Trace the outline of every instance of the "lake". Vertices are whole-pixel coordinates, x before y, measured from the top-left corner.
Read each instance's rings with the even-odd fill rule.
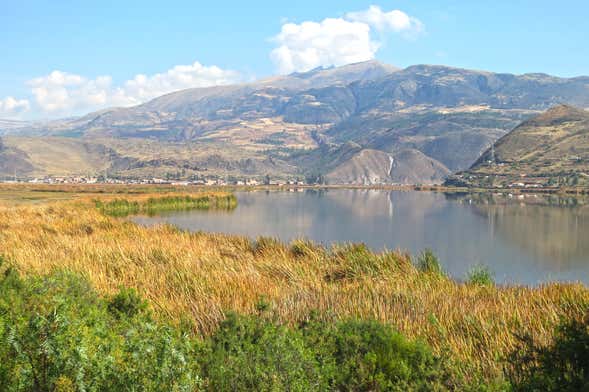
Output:
[[[534,285],[549,281],[581,281],[589,285],[589,202],[585,199],[536,195],[447,194],[431,192],[343,189],[307,190],[292,191],[265,191],[237,192],[238,207],[231,211],[183,211],[153,217],[139,216],[132,218],[135,222],[146,225],[168,223],[193,231],[219,232],[244,235],[254,238],[258,236],[272,236],[287,241],[303,237],[327,245],[337,242],[363,242],[375,251],[401,249],[416,255],[426,248],[432,249],[439,258],[445,270],[453,277],[462,280],[473,266],[485,265],[494,273],[496,282]]]

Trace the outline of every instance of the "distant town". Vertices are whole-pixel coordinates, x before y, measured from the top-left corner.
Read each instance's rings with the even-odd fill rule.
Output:
[[[191,179],[183,179],[161,178],[156,177],[143,179],[131,178],[124,178],[97,176],[54,176],[23,178],[17,176],[8,178],[0,178],[0,183],[19,183],[42,184],[140,184],[147,185],[151,184],[164,185],[187,186],[191,185],[212,186],[224,186],[228,185],[241,186],[274,185],[278,186],[285,185],[314,185],[324,183],[321,178],[313,179],[308,178],[304,181],[299,179],[273,179],[269,176],[260,179],[250,178],[218,177]]]

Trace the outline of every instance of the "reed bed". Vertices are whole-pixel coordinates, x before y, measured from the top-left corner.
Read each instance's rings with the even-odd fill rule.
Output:
[[[223,209],[227,210],[234,209],[237,205],[237,200],[235,196],[231,194],[194,195],[188,194],[175,195],[140,197],[135,197],[131,199],[125,198],[117,198],[105,201],[100,199],[95,199],[95,206],[104,214],[117,217],[124,217],[129,215],[138,214],[154,215],[160,213],[168,211],[176,211],[200,209]]]
[[[490,380],[501,376],[504,357],[516,347],[518,334],[530,334],[543,343],[551,341],[555,326],[562,318],[581,318],[589,305],[589,290],[582,284],[548,284],[537,287],[480,285],[456,282],[437,272],[421,272],[410,255],[398,251],[375,254],[362,245],[342,245],[327,249],[302,239],[286,245],[274,239],[260,238],[254,241],[244,237],[207,233],[189,233],[168,225],[161,225],[149,228],[103,214],[91,198],[20,207],[0,207],[0,253],[24,274],[44,274],[55,270],[66,269],[85,275],[100,292],[113,293],[121,286],[133,287],[149,300],[157,316],[178,322],[190,322],[201,335],[211,334],[229,310],[251,314],[262,297],[269,302],[278,319],[289,324],[305,320],[314,310],[324,317],[339,319],[350,317],[370,318],[389,323],[408,337],[425,339],[436,351],[449,353],[463,368],[465,374],[475,372]],[[153,196],[142,195],[126,199],[141,204]],[[211,194],[210,199],[227,197],[227,194]],[[102,204],[116,198],[104,198]]]

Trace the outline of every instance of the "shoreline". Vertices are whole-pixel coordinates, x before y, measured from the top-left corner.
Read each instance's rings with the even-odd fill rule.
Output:
[[[495,188],[459,187],[436,185],[383,184],[379,185],[331,184],[302,185],[298,184],[256,185],[204,185],[146,184],[43,184],[17,183],[0,183],[0,192],[20,191],[25,190],[33,192],[93,193],[102,194],[112,191],[112,193],[143,193],[157,191],[191,191],[196,190],[205,192],[228,191],[311,189],[343,189],[376,190],[407,191],[420,191],[450,193],[510,193],[514,194],[527,193],[562,194],[589,195],[589,188]]]

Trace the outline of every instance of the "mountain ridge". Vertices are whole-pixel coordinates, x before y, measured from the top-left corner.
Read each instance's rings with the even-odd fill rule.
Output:
[[[355,155],[337,153],[339,148],[353,142],[361,149],[380,151],[393,156],[403,150],[415,150],[453,172],[468,169],[491,144],[522,122],[559,102],[565,102],[576,106],[589,107],[589,77],[563,78],[538,73],[521,75],[505,74],[434,65],[416,65],[401,69],[373,61],[270,78],[244,84],[183,90],[161,96],[135,107],[106,109],[77,118],[23,128],[20,134],[32,137],[58,136],[83,139],[86,143],[102,145],[105,150],[112,149],[134,167],[112,166],[113,173],[123,176],[141,176],[154,174],[141,171],[152,162],[169,162],[161,172],[184,171],[187,176],[231,175],[292,177],[313,173],[326,174]],[[254,161],[246,166],[260,168],[255,170],[236,169],[227,171],[213,164],[214,157],[220,161]],[[334,158],[333,163],[317,158],[322,152]],[[427,173],[420,180],[431,180]],[[13,139],[14,148],[18,148],[18,140]],[[42,167],[34,173],[43,174]]]

